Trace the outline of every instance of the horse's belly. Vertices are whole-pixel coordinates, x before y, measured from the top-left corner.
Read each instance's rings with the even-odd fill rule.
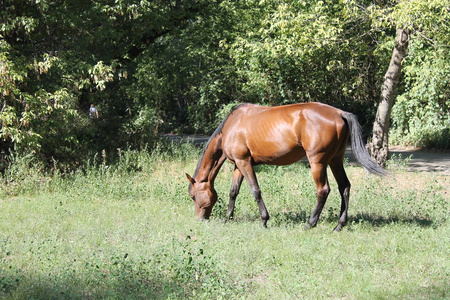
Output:
[[[284,165],[293,164],[306,156],[306,151],[300,146],[298,146],[290,149],[282,150],[278,149],[278,151],[262,151],[260,152],[256,151],[251,154],[253,162],[256,164]]]

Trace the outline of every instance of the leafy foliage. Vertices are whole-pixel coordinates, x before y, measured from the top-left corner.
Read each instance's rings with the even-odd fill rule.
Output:
[[[11,149],[28,149],[48,163],[55,160],[73,167],[104,149],[111,151],[129,146],[136,149],[153,148],[158,132],[211,132],[220,121],[224,111],[233,103],[251,102],[275,105],[307,101],[325,102],[357,113],[367,129],[373,119],[383,74],[388,63],[396,27],[403,26],[412,32],[411,51],[405,62],[404,75],[393,117],[395,141],[428,145],[427,139],[441,147],[449,147],[433,138],[448,129],[448,47],[449,41],[448,4],[445,0],[383,1],[331,1],[232,0],[72,1],[62,0],[48,1],[5,0],[0,13],[0,87],[1,107],[0,150],[6,153]],[[87,111],[93,102],[101,113],[98,120],[88,120]],[[436,129],[432,130],[414,121],[425,116]]]
[[[409,30],[412,34],[409,50],[409,54],[406,60],[404,68],[404,87],[397,99],[397,104],[393,107],[392,120],[393,118],[392,139],[394,143],[400,144],[434,148],[450,148],[450,104],[449,100],[450,88],[448,80],[450,73],[449,55],[450,33],[450,25],[447,18],[450,8],[448,2],[440,0],[426,1],[415,0],[413,1],[400,1],[394,6],[384,10],[384,16],[379,15],[377,25],[382,26],[389,24]]]

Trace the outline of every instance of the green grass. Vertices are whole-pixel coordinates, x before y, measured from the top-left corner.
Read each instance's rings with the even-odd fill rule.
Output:
[[[124,151],[119,162],[112,166],[102,163],[71,174],[45,174],[28,166],[16,167],[17,176],[10,172],[1,184],[0,195],[0,299],[267,299],[444,299],[449,297],[450,275],[449,177],[437,174],[396,172],[394,176],[383,178],[367,177],[361,168],[349,166],[347,170],[352,184],[349,225],[339,234],[331,232],[336,224],[340,201],[335,181],[330,177],[332,191],[317,227],[307,231],[303,229],[315,202],[314,185],[308,168],[300,163],[285,167],[259,166],[258,176],[265,201],[271,216],[267,229],[260,225],[258,209],[245,182],[238,198],[235,219],[225,224],[221,222],[227,203],[232,167],[227,163],[219,174],[216,185],[219,197],[210,222],[195,221],[193,205],[187,194],[187,182],[184,172],[193,173],[199,151],[184,145],[180,148],[163,149],[156,155]]]

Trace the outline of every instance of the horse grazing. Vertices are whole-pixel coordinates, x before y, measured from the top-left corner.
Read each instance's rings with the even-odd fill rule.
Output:
[[[321,103],[304,103],[274,107],[268,107],[250,104],[243,104],[236,107],[218,127],[207,142],[193,177],[186,175],[190,182],[189,193],[195,204],[195,214],[198,219],[208,219],[217,200],[217,194],[214,188],[214,182],[219,170],[226,159],[235,165],[230,194],[230,199],[226,215],[227,219],[233,217],[235,201],[244,177],[247,181],[258,205],[263,226],[269,219],[269,214],[263,201],[253,166],[260,164],[285,165],[295,163],[307,155],[317,192],[317,202],[307,225],[308,228],[315,227],[330,191],[327,176],[327,167],[329,165],[337,182],[342,201],[340,215],[335,231],[340,231],[347,221],[350,188],[350,184],[343,166],[343,159],[349,136],[351,136],[352,151],[357,161],[370,172],[379,175],[384,175],[385,171],[373,161],[364,146],[361,128],[355,115]]]

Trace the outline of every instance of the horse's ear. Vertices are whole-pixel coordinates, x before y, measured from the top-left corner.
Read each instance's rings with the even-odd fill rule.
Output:
[[[195,179],[190,176],[189,174],[185,173],[186,176],[191,183],[192,184],[194,185],[196,183]]]

